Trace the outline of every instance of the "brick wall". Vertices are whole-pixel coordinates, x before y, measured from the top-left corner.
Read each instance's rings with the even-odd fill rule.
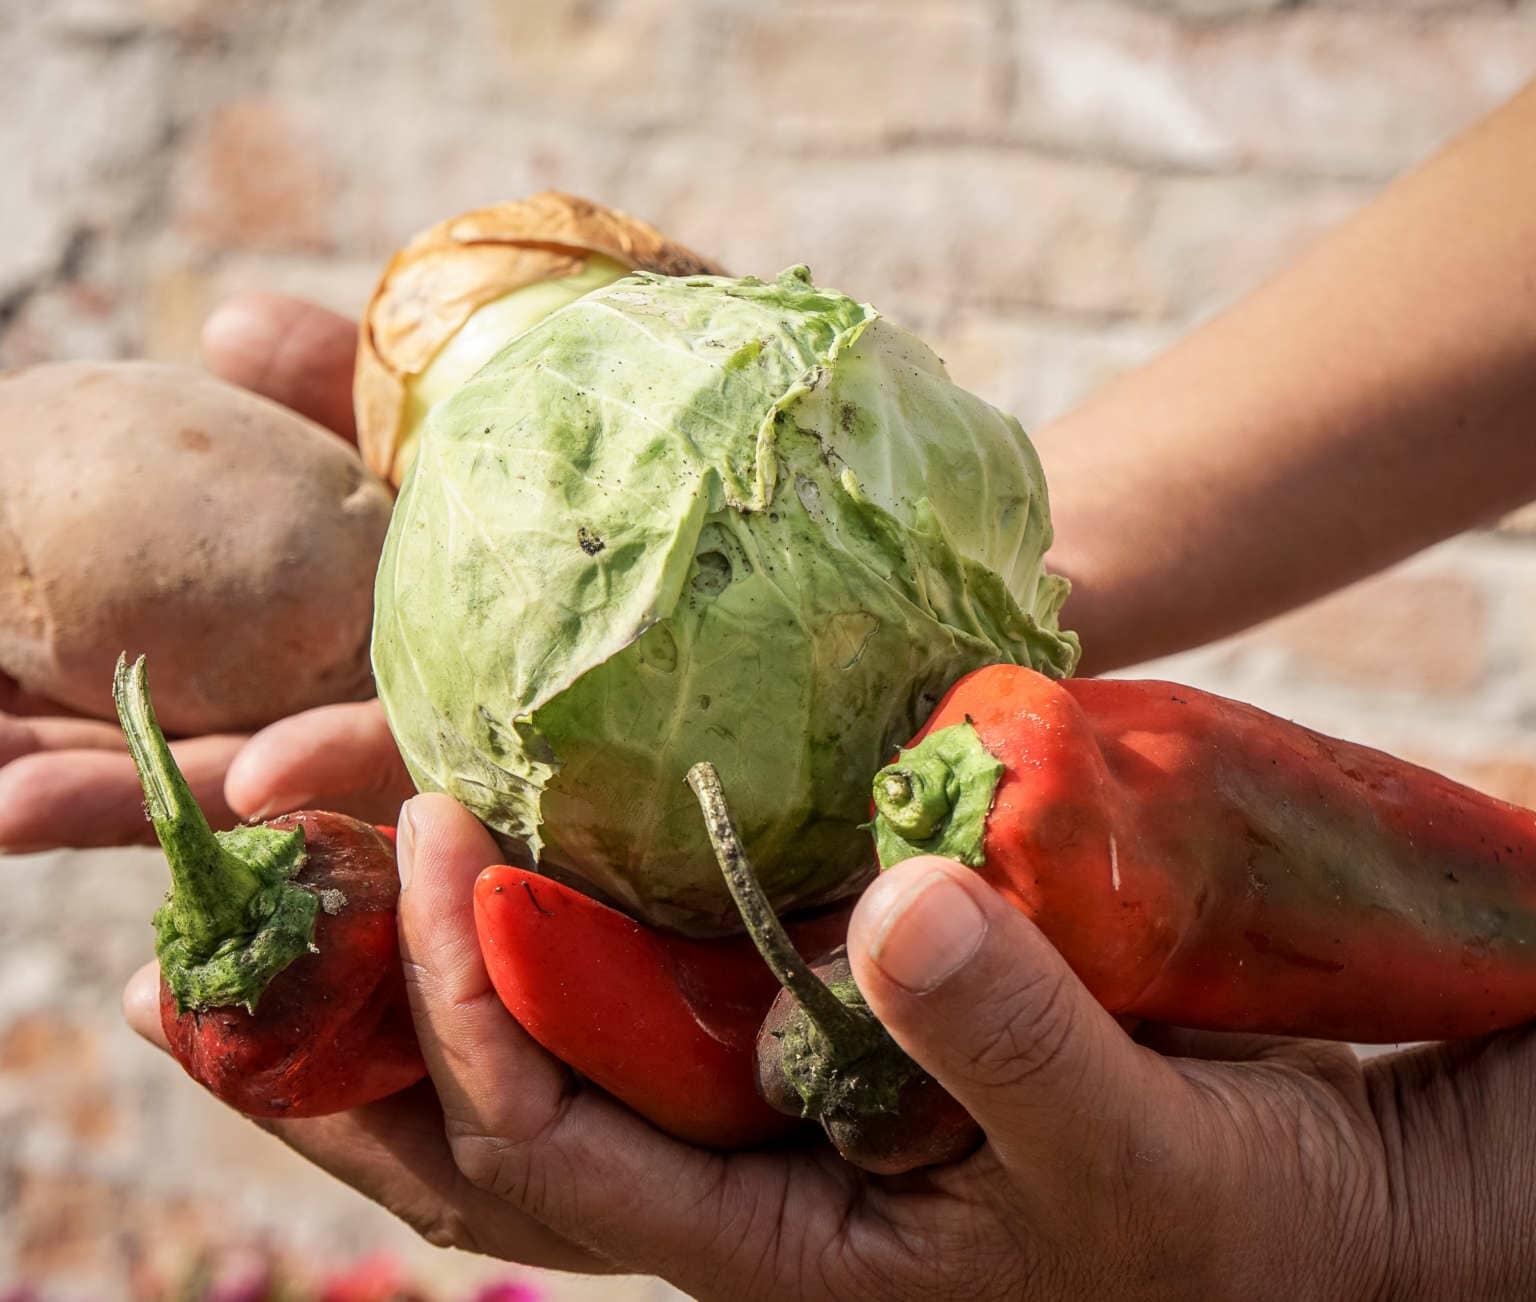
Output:
[[[641,214],[739,270],[770,274],[796,260],[917,328],[947,358],[956,377],[1036,426],[1250,287],[1381,186],[1536,73],[1536,4],[1470,0],[1076,0],[323,0],[0,0],[0,366],[65,356],[193,357],[199,319],[233,288],[278,287],[355,311],[387,253],[414,230],[455,210],[549,186],[587,193]],[[99,1297],[167,1216],[196,1237],[212,1190],[255,1226],[292,1242],[358,1251],[391,1233],[386,1222],[201,1101],[116,1027],[113,989],[143,950],[158,877],[153,856],[129,853],[23,859],[3,866],[8,904],[0,914],[0,1283],[25,1271]],[[1455,540],[1385,576],[1238,639],[1155,667],[1323,728],[1415,756],[1514,800],[1536,801],[1536,542],[1518,523]]]

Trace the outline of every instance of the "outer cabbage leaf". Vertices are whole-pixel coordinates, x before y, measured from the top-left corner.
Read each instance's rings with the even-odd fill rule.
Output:
[[[699,934],[738,927],[684,775],[701,758],[717,765],[759,877],[780,909],[826,901],[858,888],[874,865],[865,823],[870,778],[959,676],[985,663],[1009,660],[1062,676],[1076,663],[1076,638],[1055,628],[1066,584],[1042,571],[1051,531],[1041,468],[1017,423],[951,383],[937,358],[916,339],[795,268],[772,283],[711,277],[677,280],[641,273],[589,294],[518,336],[432,415],[394,515],[377,584],[374,662],[381,698],[417,785],[453,793],[499,834],[510,852],[612,900],[646,920]]]

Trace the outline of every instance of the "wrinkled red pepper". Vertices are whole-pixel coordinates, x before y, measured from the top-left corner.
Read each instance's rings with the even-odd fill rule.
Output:
[[[1327,737],[1234,701],[1170,683],[1083,679],[1057,682],[1017,666],[994,666],[973,673],[952,688],[910,749],[875,779],[882,864],[929,850],[965,859],[1041,928],[1098,999],[1112,1012],[1185,1026],[1390,1042],[1471,1036],[1536,1018],[1536,815],[1374,750]],[[984,788],[975,840],[962,827]],[[965,749],[965,727],[973,728],[983,755]]]
[[[146,807],[171,869],[172,891],[156,915],[161,1021],[173,1054],[192,1078],[248,1116],[292,1118],[319,1116],[360,1106],[409,1086],[426,1075],[409,1011],[397,940],[396,911],[399,887],[392,829],[380,829],[342,814],[306,810],[215,834],[193,799],[154,717],[142,657],[132,670],[120,659],[113,690],[126,738],[145,790]]]
[[[754,1056],[758,1030],[780,987],[747,937],[697,941],[657,931],[567,886],[525,869],[496,865],[480,874],[474,894],[477,929],[488,972],[504,1005],[544,1048],[662,1129],[689,1142],[721,1148],[756,1145],[792,1130],[796,1122],[769,1107],[758,1094]],[[787,924],[801,952],[812,958],[840,944],[846,932],[848,909]]]
[[[302,954],[270,981],[254,1009],[228,1005],[182,1011],[169,981],[161,979],[161,1021],[175,1056],[194,1079],[246,1115],[266,1117],[311,1117],[347,1110],[403,1089],[426,1075],[408,1005],[397,940],[398,873],[390,843],[373,827],[344,815],[322,811],[304,811],[268,820],[264,828],[302,831],[306,862],[295,880],[303,888],[344,896],[333,914],[322,908],[315,926],[313,952]]]

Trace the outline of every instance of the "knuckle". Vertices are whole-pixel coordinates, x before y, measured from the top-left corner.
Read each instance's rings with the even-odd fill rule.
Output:
[[[38,749],[38,745],[34,729],[29,724],[0,712],[0,766]]]
[[[402,1213],[401,1218],[420,1237],[433,1247],[473,1252],[477,1251],[477,1238],[462,1212],[451,1205],[436,1204],[429,1208],[413,1209]]]
[[[449,1125],[448,1136],[451,1155],[460,1174],[474,1188],[545,1222],[580,1223],[580,1209],[572,1206],[583,1183],[579,1172],[572,1170],[569,1157],[551,1137],[563,1114],[556,1114],[542,1130],[532,1136],[520,1138],[485,1134],[481,1131]]]
[[[433,988],[432,970],[429,964],[421,960],[407,943],[399,946],[399,954],[407,997],[414,1013],[418,1016],[431,1005],[430,995]]]
[[[529,1172],[531,1166],[517,1150],[518,1146],[505,1139],[482,1134],[468,1132],[450,1135],[450,1150],[456,1167],[469,1184],[480,1191],[519,1205],[525,1205],[532,1185]]]
[[[1076,1033],[1078,1017],[1064,974],[1049,971],[1032,974],[1028,980],[990,998],[975,1021],[980,1028],[968,1051],[964,1065],[970,1080],[984,1087],[999,1090],[1019,1087],[1059,1067]]]
[[[450,1014],[473,1009],[483,1001],[495,998],[494,994],[469,986],[461,977],[468,965],[470,942],[461,936],[412,935],[408,934],[407,942],[401,946],[401,961],[407,990],[426,1008]]]

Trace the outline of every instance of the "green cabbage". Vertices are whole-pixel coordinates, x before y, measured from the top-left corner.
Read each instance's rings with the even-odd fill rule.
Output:
[[[431,415],[393,517],[378,576],[373,654],[378,691],[417,785],[455,795],[494,830],[512,855],[589,889],[648,921],[699,935],[740,929],[684,774],[699,759],[717,765],[757,873],[779,909],[825,902],[858,888],[874,866],[867,821],[870,779],[962,673],[1007,660],[1062,677],[1077,661],[1076,637],[1055,627],[1067,584],[1041,568],[1051,530],[1041,467],[1017,422],[951,383],[938,358],[915,338],[795,267],[776,281],[635,274],[584,296],[520,334]]]

